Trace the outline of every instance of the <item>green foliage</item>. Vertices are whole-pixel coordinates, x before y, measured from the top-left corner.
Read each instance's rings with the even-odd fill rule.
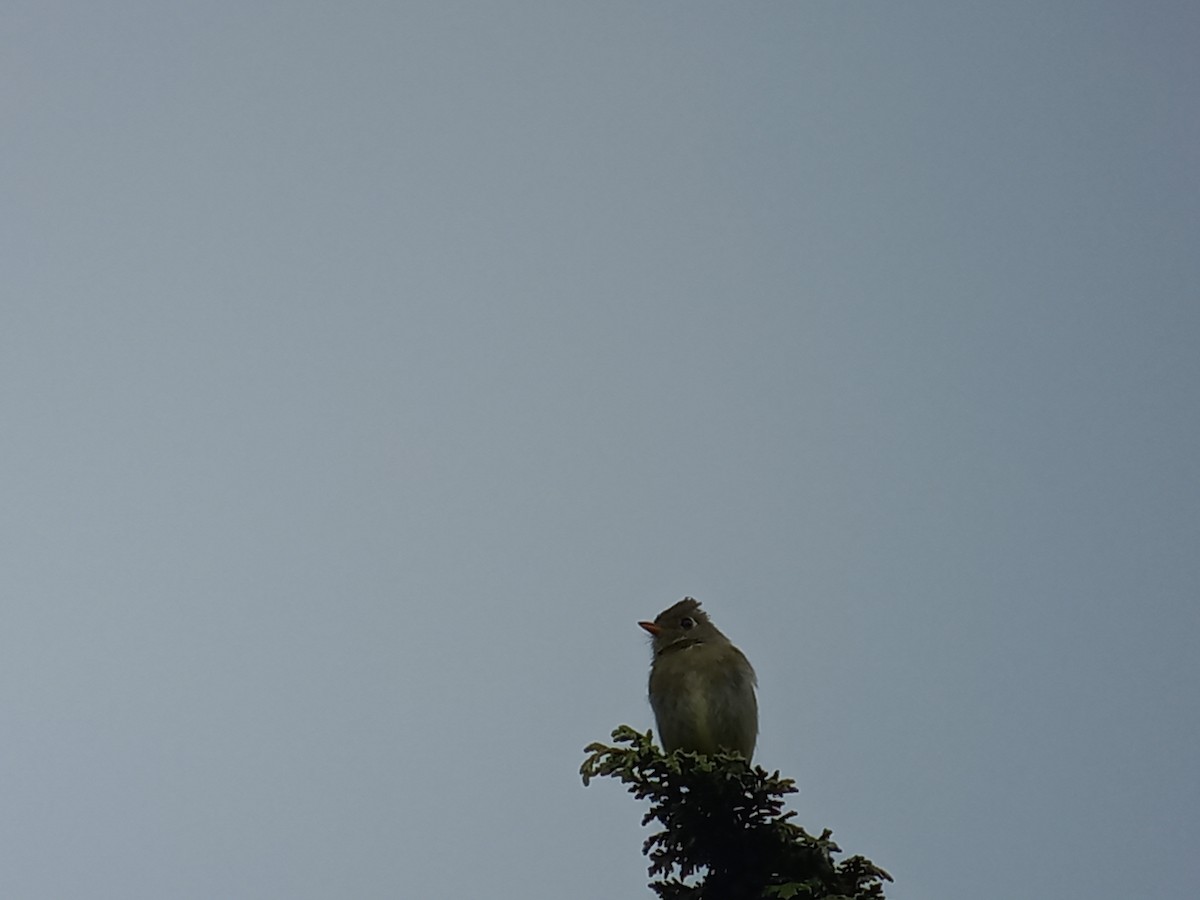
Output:
[[[647,839],[642,850],[650,859],[651,888],[664,900],[876,900],[883,897],[882,882],[892,880],[886,872],[859,855],[834,863],[833,855],[841,852],[827,829],[817,838],[789,821],[796,813],[783,813],[783,796],[796,791],[793,781],[751,766],[738,754],[705,755],[678,751],[667,756],[652,744],[651,736],[621,725],[611,736],[619,746],[592,743],[580,770],[585,786],[596,776],[617,777],[637,799],[649,799],[651,805],[641,824],[657,820],[664,828]]]

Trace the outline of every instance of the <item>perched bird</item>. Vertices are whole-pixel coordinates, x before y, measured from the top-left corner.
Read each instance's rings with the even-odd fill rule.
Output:
[[[659,614],[653,622],[644,621],[637,623],[652,635],[653,658],[649,681],[649,699],[655,716],[660,740],[667,752],[679,749],[711,755],[721,750],[740,752],[748,761],[752,756],[758,732],[755,672],[744,654],[717,629],[695,599],[685,598]]]

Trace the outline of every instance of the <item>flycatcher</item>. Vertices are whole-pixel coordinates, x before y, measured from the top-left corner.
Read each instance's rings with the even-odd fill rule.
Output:
[[[667,753],[679,749],[711,755],[721,750],[739,752],[749,761],[755,746],[758,730],[755,672],[744,654],[717,629],[695,599],[685,598],[658,615],[653,622],[644,621],[637,623],[652,635],[653,658],[649,681],[649,699],[655,716],[660,740]]]

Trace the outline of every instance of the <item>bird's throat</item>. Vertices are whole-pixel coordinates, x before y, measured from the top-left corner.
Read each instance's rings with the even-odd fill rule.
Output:
[[[656,651],[656,656],[661,657],[681,652],[694,647],[700,646],[704,643],[702,640],[694,638],[682,638]]]

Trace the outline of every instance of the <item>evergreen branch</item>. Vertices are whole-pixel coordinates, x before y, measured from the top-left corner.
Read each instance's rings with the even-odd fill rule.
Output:
[[[649,859],[650,886],[662,900],[788,900],[883,900],[883,882],[892,880],[888,873],[859,855],[835,863],[834,855],[841,852],[827,829],[817,838],[790,821],[795,812],[783,812],[784,795],[797,792],[793,781],[749,764],[739,753],[711,755],[679,751],[666,755],[652,744],[652,735],[621,725],[611,735],[618,746],[591,743],[580,771],[585,786],[596,776],[620,779],[637,799],[651,800],[642,825],[657,821],[663,828],[646,839],[642,851]]]

